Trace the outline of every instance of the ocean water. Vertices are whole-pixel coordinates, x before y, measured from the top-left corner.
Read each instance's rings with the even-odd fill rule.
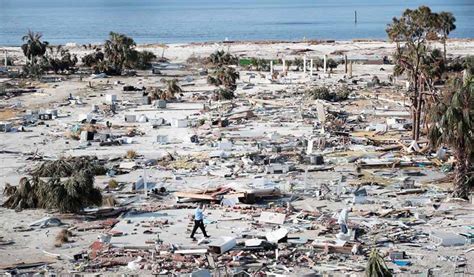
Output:
[[[125,33],[131,36],[139,43],[161,42],[166,43],[235,40],[280,40],[329,39],[344,40],[357,38],[366,39],[386,39],[385,27],[394,16],[400,16],[404,9],[427,5],[435,11],[450,11],[455,15],[457,28],[450,36],[460,38],[474,38],[474,0],[300,0],[0,0],[0,45],[20,45],[22,36],[30,29],[43,34],[44,39],[54,44],[73,42],[80,44],[102,42],[110,31]],[[354,24],[354,11],[358,12],[358,23]]]

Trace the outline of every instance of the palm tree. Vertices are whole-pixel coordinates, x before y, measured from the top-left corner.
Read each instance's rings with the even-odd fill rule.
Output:
[[[304,60],[300,58],[295,58],[294,63],[294,64],[296,67],[296,71],[300,71],[304,69]]]
[[[230,53],[223,50],[217,50],[209,56],[208,60],[211,64],[216,66],[231,65],[237,65],[238,62],[238,58]]]
[[[314,59],[314,64],[312,64],[316,67],[316,71],[319,71],[319,68],[323,68],[324,66],[324,60],[318,57]]]
[[[132,38],[125,36],[127,35],[111,32],[110,31],[109,37],[106,41],[104,45],[104,51],[105,57],[112,67],[119,73],[125,68],[133,68],[133,64],[135,64],[138,59],[138,53],[134,49],[136,44]]]
[[[182,93],[183,91],[181,87],[179,86],[178,81],[177,79],[165,80],[167,79],[161,79],[161,81],[165,84],[165,88],[161,97],[161,99],[166,100],[174,99],[176,94]]]
[[[452,13],[448,12],[440,12],[437,16],[437,18],[436,23],[442,36],[442,40],[444,49],[444,59],[446,62],[446,42],[449,35],[451,31],[455,30],[456,28],[455,22],[456,20]]]
[[[208,83],[217,86],[223,86],[228,89],[235,90],[236,88],[236,81],[240,78],[240,74],[234,68],[227,66],[221,66],[216,69],[212,74],[208,76]]]
[[[94,52],[93,52],[82,57],[82,62],[85,66],[90,67],[96,66],[99,63],[105,59],[105,56],[101,49],[95,49]]]
[[[65,71],[66,70],[71,70],[76,64],[78,60],[76,55],[69,52],[69,50],[64,48],[60,45],[54,47],[50,46],[45,57],[48,67],[56,73]]]
[[[330,58],[330,59],[327,60],[327,66],[330,70],[331,74],[332,73],[334,68],[337,68],[338,64],[335,60]]]
[[[269,64],[268,60],[260,58],[251,58],[250,61],[251,66],[257,71],[268,71],[269,69]]]
[[[144,69],[142,70],[151,68],[152,64],[152,61],[156,60],[157,57],[156,56],[153,52],[144,50],[145,51],[142,51],[138,52],[138,58],[135,65],[134,64],[133,68]]]
[[[472,163],[474,156],[473,146],[474,142],[474,80],[473,76],[468,76],[464,83],[458,78],[454,80],[452,85],[448,89],[441,100],[431,111],[431,124],[429,133],[429,137],[432,147],[437,147],[441,145],[446,145],[453,149],[456,161],[453,196],[467,199],[469,194],[474,188],[474,183]]]
[[[468,74],[474,75],[474,56],[468,56],[464,58],[463,64],[464,70],[465,68]]]
[[[27,58],[28,60],[34,63],[36,62],[36,57],[38,57],[42,56],[46,53],[47,49],[47,46],[50,44],[46,41],[42,41],[42,34],[33,32],[30,29],[26,35],[22,37],[22,39],[24,43],[21,47],[22,50],[24,54]]]
[[[293,61],[291,60],[286,60],[285,63],[286,67],[286,71],[288,72],[290,68],[293,64]]]

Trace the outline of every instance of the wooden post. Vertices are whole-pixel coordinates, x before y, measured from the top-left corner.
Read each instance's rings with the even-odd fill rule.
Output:
[[[272,77],[273,75],[273,70],[274,72],[273,65],[273,60],[270,60],[270,72]]]
[[[8,66],[8,50],[5,49],[4,56],[5,60],[4,61],[5,68],[9,67]]]
[[[349,64],[349,78],[352,78],[353,68],[353,64],[352,60]]]
[[[303,59],[303,71],[305,75],[306,73],[307,69],[306,66],[307,68],[306,63],[307,63],[306,56],[304,56]]]
[[[345,69],[345,74],[349,73],[348,72],[348,63],[347,65],[348,61],[347,55],[344,55],[344,59]]]
[[[311,59],[310,62],[310,76],[313,76],[313,59]]]
[[[143,177],[144,175],[144,190],[145,198],[149,197],[148,196],[148,192],[147,190],[148,188],[147,183],[146,168],[144,168]]]
[[[282,59],[283,68],[283,72],[287,73],[286,72],[286,60],[284,59]]]
[[[327,55],[324,55],[323,68],[323,72],[326,73],[327,69]]]

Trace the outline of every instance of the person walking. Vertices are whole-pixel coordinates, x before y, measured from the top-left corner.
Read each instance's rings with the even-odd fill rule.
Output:
[[[207,235],[203,221],[203,217],[204,217],[203,213],[204,211],[204,207],[202,203],[201,202],[195,210],[194,215],[194,226],[190,237],[192,240],[196,240],[196,237],[195,239],[194,235],[198,228],[200,228],[205,238],[209,238],[210,236]]]
[[[347,223],[348,219],[348,215],[352,210],[352,208],[345,208],[343,209],[342,209],[339,215],[337,222],[340,226],[341,233],[346,234],[348,233]]]

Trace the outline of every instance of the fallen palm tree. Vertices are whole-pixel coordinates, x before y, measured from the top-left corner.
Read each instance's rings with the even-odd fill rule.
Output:
[[[62,158],[57,160],[51,161],[46,161],[39,166],[32,170],[31,175],[39,177],[69,177],[73,175],[73,173],[80,171],[85,170],[91,171],[94,175],[104,175],[106,172],[106,168],[101,164],[97,157],[87,156],[82,156],[80,157],[72,157]]]
[[[93,206],[100,206],[102,202],[102,195],[99,189],[94,187],[94,173],[89,170],[82,170],[74,174],[69,178],[63,181],[57,176],[53,177],[46,181],[44,181],[37,176],[30,178],[22,178],[18,186],[9,186],[5,188],[4,193],[7,199],[2,206],[8,208],[16,209],[18,210],[32,208],[57,209],[61,212],[78,212],[86,207]]]

